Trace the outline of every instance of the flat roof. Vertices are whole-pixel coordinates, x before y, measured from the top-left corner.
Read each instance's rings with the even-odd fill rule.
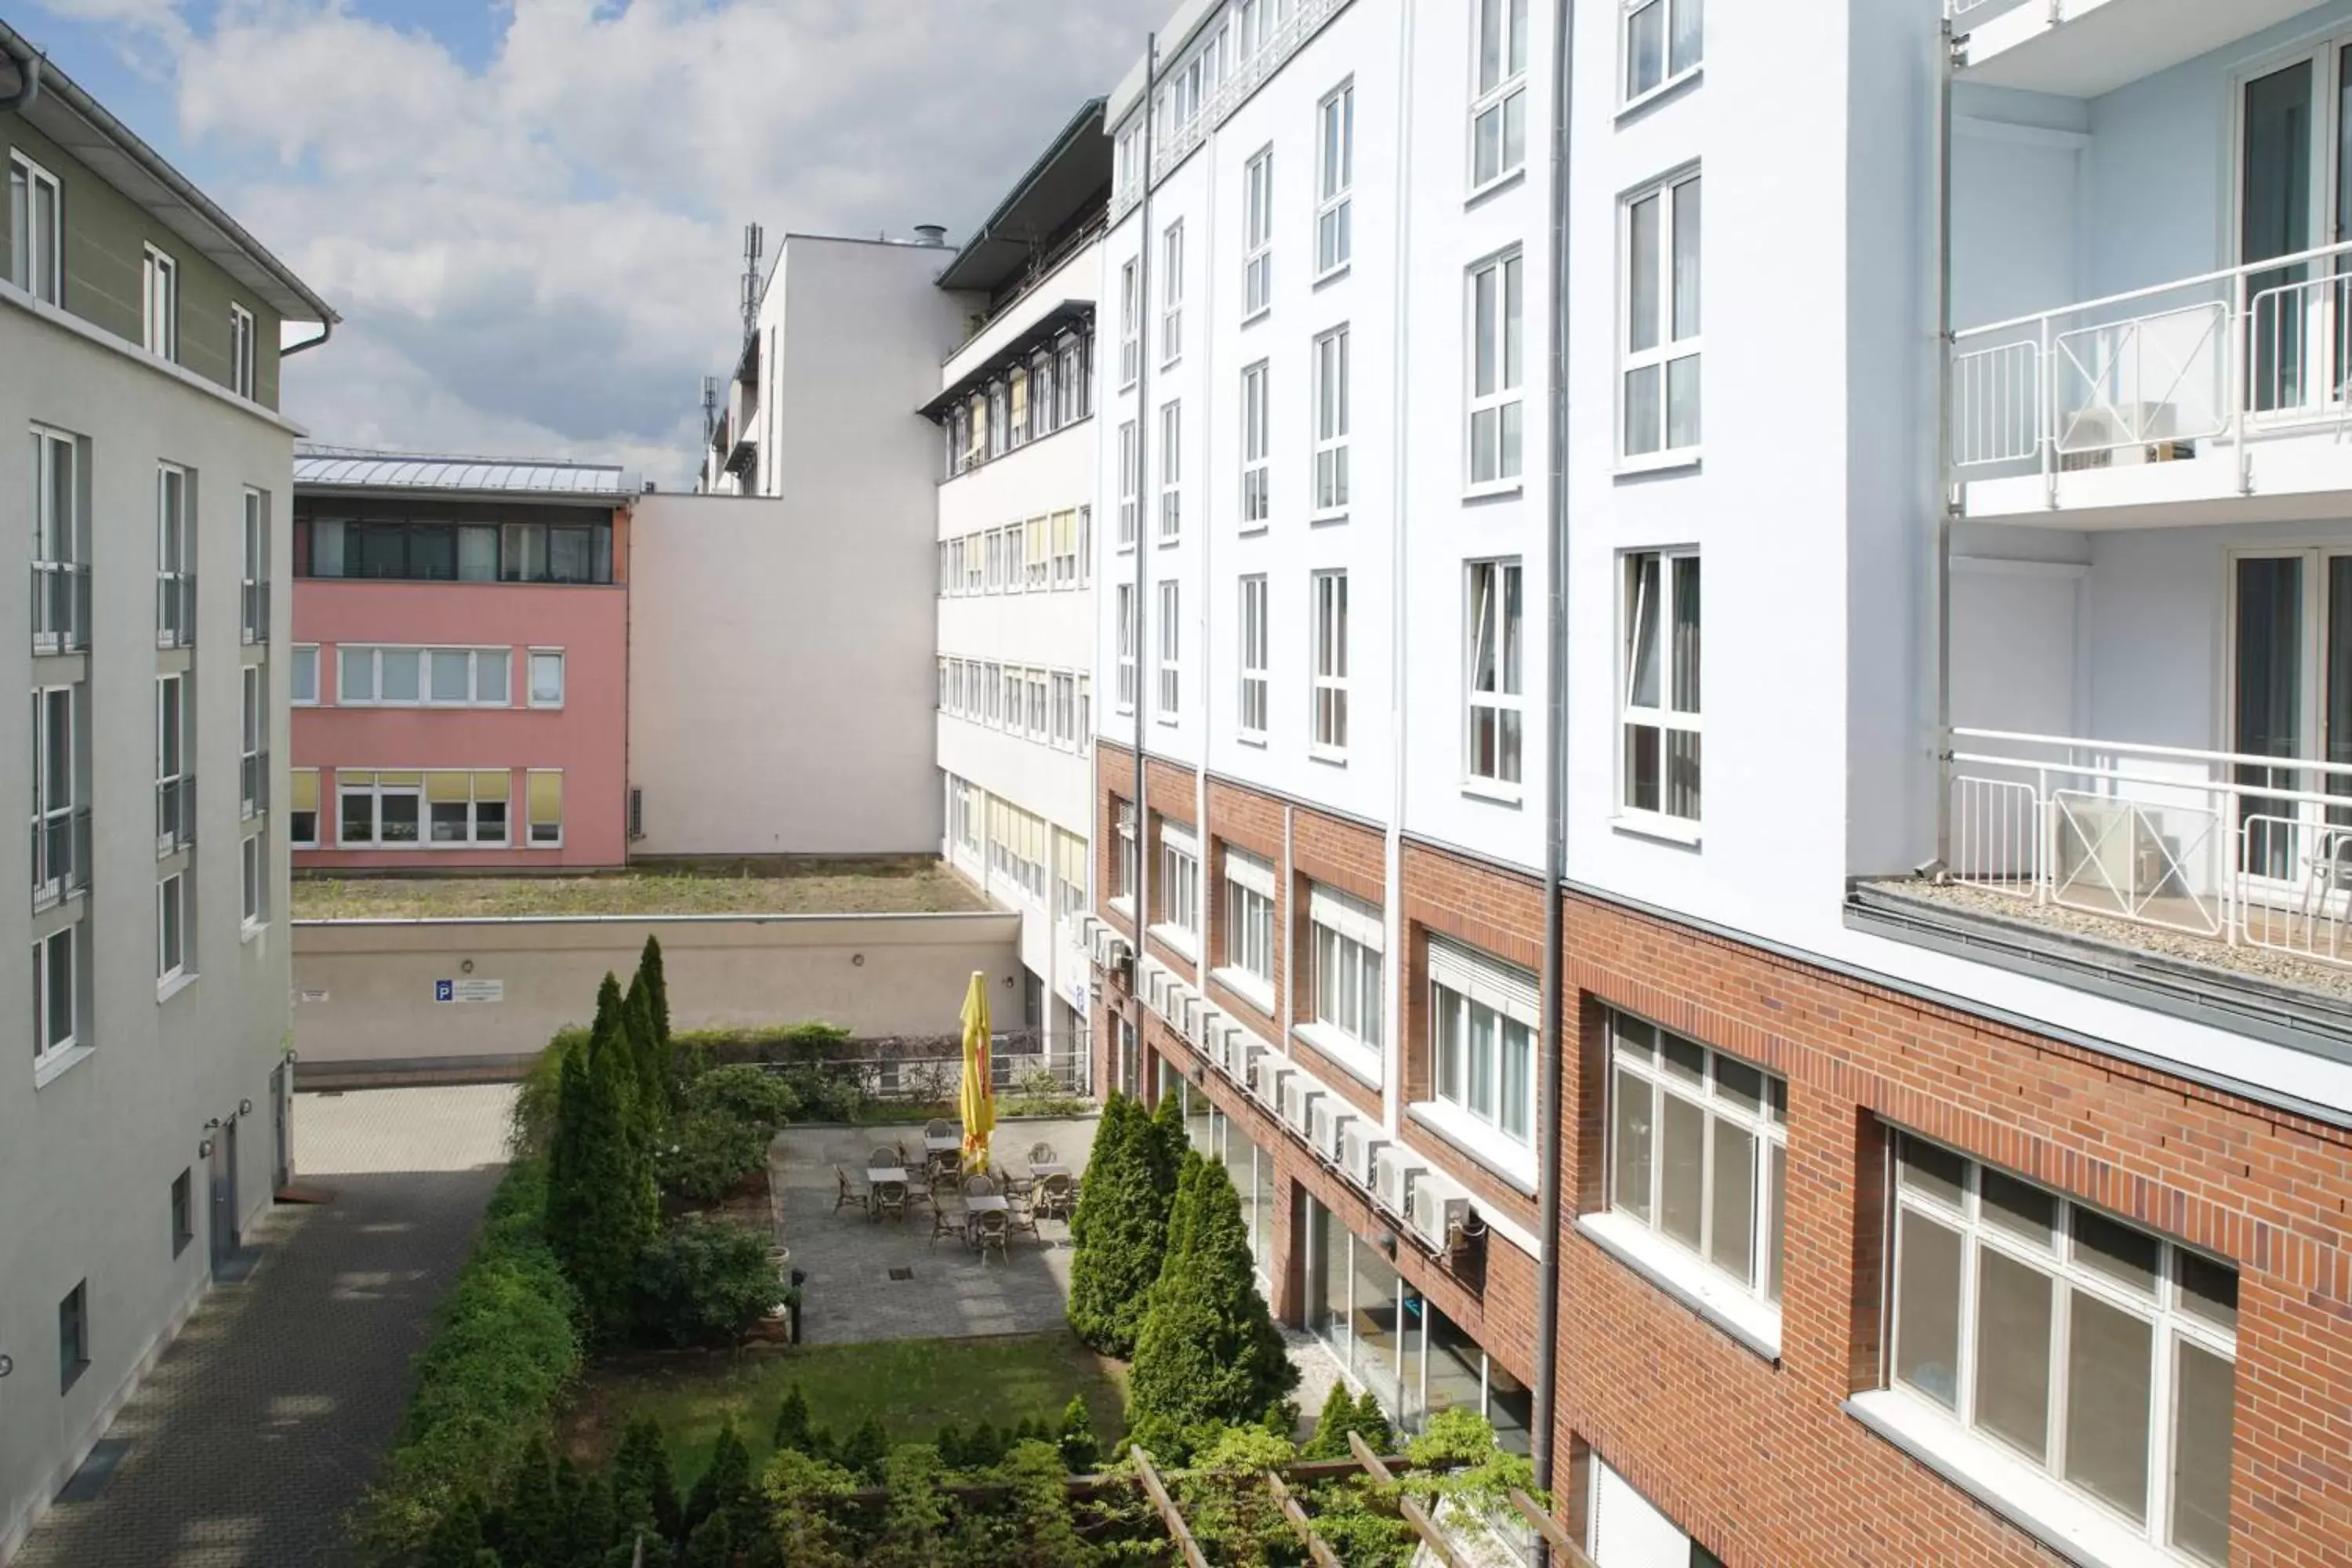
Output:
[[[993,291],[1032,262],[1047,241],[1063,233],[1087,206],[1101,202],[1112,178],[1112,148],[1104,130],[1105,100],[1097,96],[1085,102],[1037,160],[941,272],[937,280],[941,289]]]
[[[479,495],[512,499],[572,500],[595,497],[623,503],[634,498],[642,489],[635,473],[619,466],[571,460],[418,454],[304,443],[296,446],[292,479],[297,489],[382,493],[428,492],[439,495]]]

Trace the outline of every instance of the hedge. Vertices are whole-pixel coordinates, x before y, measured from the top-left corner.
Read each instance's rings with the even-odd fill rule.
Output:
[[[362,1506],[367,1533],[378,1547],[402,1552],[421,1547],[445,1512],[472,1498],[500,1496],[530,1445],[547,1438],[556,1404],[578,1374],[583,1360],[576,1295],[547,1245],[543,1228],[546,1170],[543,1157],[518,1158],[488,1203],[484,1226],[452,1289],[436,1310],[432,1335],[415,1364],[415,1390],[382,1472]]]

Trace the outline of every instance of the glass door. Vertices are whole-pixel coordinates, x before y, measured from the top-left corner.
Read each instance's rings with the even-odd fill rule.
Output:
[[[2239,251],[2241,263],[2256,263],[2305,251],[2317,244],[2315,159],[2316,80],[2324,57],[2309,57],[2244,83],[2242,99]],[[2246,280],[2249,409],[2258,413],[2301,407],[2306,403],[2307,263],[2256,272]]]
[[[2299,554],[2237,557],[2233,568],[2233,714],[2229,750],[2251,756],[2296,758],[2306,755],[2306,682],[2305,670],[2306,556]],[[2251,875],[2285,881],[2292,871],[2294,805],[2284,799],[2243,793],[2236,800],[2241,868]],[[2297,786],[2299,769],[2238,764],[2233,779],[2243,790],[2290,789]]]

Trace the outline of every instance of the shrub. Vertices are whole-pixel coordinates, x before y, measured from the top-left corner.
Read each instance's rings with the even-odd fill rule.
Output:
[[[1347,1439],[1350,1432],[1362,1436],[1376,1454],[1388,1454],[1394,1441],[1393,1432],[1375,1396],[1367,1389],[1360,1398],[1351,1397],[1344,1384],[1335,1384],[1322,1406],[1314,1433],[1301,1453],[1307,1458],[1346,1458],[1352,1453]]]
[[[720,1114],[772,1132],[795,1118],[801,1111],[800,1098],[786,1078],[752,1064],[739,1064],[715,1068],[695,1079],[688,1088],[684,1103],[688,1114]]]
[[[608,1340],[625,1330],[640,1255],[656,1228],[658,1205],[649,1150],[642,1139],[634,1107],[635,1070],[614,1002],[613,1019],[593,1033],[584,1048],[575,1047],[566,1058],[551,1161],[546,1227],[548,1241],[579,1293],[591,1337]]]
[[[1101,1445],[1092,1426],[1089,1412],[1082,1395],[1073,1395],[1062,1416],[1056,1440],[1066,1469],[1076,1474],[1091,1473],[1099,1464],[1101,1459]]]
[[[681,1533],[683,1514],[666,1444],[658,1424],[647,1415],[631,1421],[615,1453],[613,1468],[613,1487],[616,1523],[625,1537],[641,1529],[668,1540]]]
[[[674,1345],[735,1342],[782,1299],[782,1287],[761,1234],[705,1215],[687,1215],[670,1225],[642,1253],[636,1280],[638,1321],[643,1338]]]
[[[905,1445],[890,1451],[883,1470],[887,1495],[881,1533],[866,1560],[869,1568],[933,1568],[946,1560],[949,1509],[939,1486],[944,1471],[940,1454],[929,1445]]]
[[[482,1232],[449,1293],[437,1309],[433,1333],[415,1363],[415,1391],[364,1506],[367,1533],[377,1545],[393,1552],[413,1551],[427,1541],[446,1516],[475,1495],[503,1497],[529,1444],[548,1432],[554,1405],[577,1374],[582,1360],[577,1297],[546,1243],[542,1225],[548,1175],[543,1159],[523,1158],[514,1163],[489,1202]]]
[[[658,1187],[665,1194],[691,1203],[716,1204],[765,1163],[771,1134],[761,1127],[719,1111],[691,1112],[672,1126],[654,1157]]]
[[[769,1504],[769,1524],[784,1563],[792,1568],[852,1568],[856,1561],[851,1538],[842,1521],[844,1500],[856,1483],[849,1473],[827,1462],[793,1450],[782,1450],[772,1456],[762,1478],[762,1489]]]
[[[1010,1489],[1014,1545],[1006,1560],[1019,1568],[1085,1568],[1096,1560],[1077,1532],[1070,1506],[1061,1458],[1053,1447],[1042,1442],[1029,1441],[1015,1445],[1002,1462]]]
[[[1135,1353],[1141,1321],[1163,1263],[1178,1163],[1156,1122],[1139,1104],[1114,1091],[1099,1121],[1072,1229],[1074,1240],[1067,1311],[1073,1328],[1083,1341],[1099,1352],[1124,1358]]]

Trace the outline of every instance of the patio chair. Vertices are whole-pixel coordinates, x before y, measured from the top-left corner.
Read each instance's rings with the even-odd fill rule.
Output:
[[[1006,1243],[1010,1228],[1010,1216],[1005,1211],[985,1210],[971,1215],[971,1243],[980,1253],[983,1266],[990,1252],[993,1251],[1001,1261],[1010,1262],[1006,1251]]]
[[[1031,1146],[1028,1155],[1029,1161],[1032,1164],[1057,1163],[1058,1156],[1053,1145],[1040,1141]]]
[[[961,1166],[960,1151],[956,1150],[940,1150],[929,1152],[925,1167],[933,1180],[944,1179],[952,1184],[960,1177]]]
[[[1040,1179],[1034,1200],[1034,1210],[1039,1216],[1067,1220],[1074,1208],[1075,1184],[1072,1177],[1066,1173],[1055,1173]]]
[[[1008,1199],[1008,1232],[1027,1234],[1034,1237],[1039,1237],[1035,1206],[1025,1195],[1013,1195]]]
[[[992,1177],[984,1173],[975,1173],[964,1178],[962,1184],[962,1193],[967,1197],[1001,1195],[999,1183]]]
[[[842,1208],[854,1206],[864,1213],[867,1207],[867,1195],[856,1190],[845,1172],[836,1164],[835,1168],[836,1178],[836,1201],[834,1212],[838,1213]]]
[[[923,1131],[925,1139],[955,1137],[959,1136],[957,1125],[944,1119],[935,1118],[927,1122]]]
[[[968,1243],[967,1217],[960,1206],[939,1202],[935,1194],[933,1200],[933,1223],[928,1245],[934,1246],[941,1237],[952,1237],[961,1244]]]
[[[886,1181],[877,1184],[873,1197],[879,1215],[903,1222],[908,1200],[908,1184],[902,1181]]]
[[[869,1150],[866,1159],[869,1168],[904,1168],[905,1162],[902,1154],[895,1146],[877,1145]]]

